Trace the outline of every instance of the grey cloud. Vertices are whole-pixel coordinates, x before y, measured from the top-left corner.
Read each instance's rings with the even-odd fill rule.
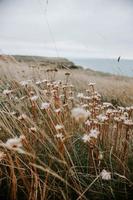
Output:
[[[46,54],[55,55],[55,45],[62,56],[70,55],[75,56],[79,56],[108,57],[112,57],[119,54],[132,58],[133,46],[132,48],[133,36],[133,18],[132,14],[133,4],[131,0],[49,0],[47,5],[45,0],[25,0],[21,1],[15,0],[6,0],[4,1],[0,1],[0,25],[1,29],[0,34],[0,48],[3,48],[6,52],[15,53],[19,52],[23,54],[25,53],[34,54],[38,51],[41,55]]]

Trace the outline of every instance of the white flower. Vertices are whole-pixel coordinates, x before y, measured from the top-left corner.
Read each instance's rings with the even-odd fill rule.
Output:
[[[114,117],[114,120],[117,122],[121,122],[123,120],[119,117]]]
[[[123,121],[127,119],[128,118],[124,115],[123,115],[119,117],[121,118],[120,119]]]
[[[111,180],[111,173],[106,171],[104,168],[100,174],[101,178],[104,180]]]
[[[97,139],[98,135],[100,134],[98,130],[96,129],[91,129],[89,135],[89,136]]]
[[[93,86],[97,83],[91,82],[87,85],[92,86]]]
[[[36,101],[38,98],[39,97],[35,95],[31,97],[30,96],[31,101]]]
[[[9,114],[14,115],[18,114],[14,111],[13,111]]]
[[[38,80],[40,81],[36,81],[36,85],[38,85],[42,83],[42,81]]]
[[[7,95],[11,93],[13,91],[11,90],[4,90],[3,93],[5,95]]]
[[[92,97],[92,98],[97,101],[100,100],[99,96],[95,95]]]
[[[108,117],[104,115],[100,114],[101,115],[97,116],[97,119],[102,122],[104,122],[108,120]]]
[[[133,106],[131,106],[130,109],[133,110]]]
[[[42,83],[47,83],[49,81],[45,79],[44,80],[43,78]]]
[[[87,96],[82,97],[86,100],[91,100],[92,98],[88,96]]]
[[[6,143],[5,142],[5,147],[10,148],[8,149],[16,148],[14,149],[18,148],[21,148],[22,146],[21,139],[17,137],[13,138],[8,139]]]
[[[123,112],[125,108],[120,106],[119,105],[118,109]]]
[[[62,133],[58,133],[57,135],[56,133],[56,137],[61,140],[63,140],[63,136],[64,137]]]
[[[29,130],[33,132],[36,132],[37,131],[36,127],[31,127]]]
[[[75,88],[74,87],[72,84],[68,86],[71,88]]]
[[[55,113],[60,113],[61,111],[61,109],[59,108],[57,109],[55,109]]]
[[[70,96],[72,97],[68,97],[68,100],[72,100],[70,101],[74,100],[74,97]]]
[[[105,107],[112,107],[112,104],[107,102],[104,102],[103,105]]]
[[[88,108],[89,107],[88,104],[84,104],[83,103],[82,108]]]
[[[56,130],[60,130],[64,128],[64,126],[59,124],[58,123],[55,127]]]
[[[27,115],[25,114],[23,114],[19,116],[18,119],[18,120],[22,120],[27,119]]]
[[[44,95],[47,95],[48,94],[48,90],[44,89],[46,90],[43,90]]]
[[[90,124],[91,124],[89,120],[88,119],[85,123],[85,125],[90,126]]]
[[[90,142],[90,136],[87,134],[85,134],[82,138],[82,139],[86,144],[86,142]]]
[[[77,96],[79,98],[83,98],[84,96],[84,94],[82,93],[78,93]]]
[[[50,107],[50,103],[46,102],[45,102],[41,104],[41,110],[48,109]]]
[[[132,106],[130,107],[126,107],[126,111],[131,111],[132,110]]]
[[[22,100],[23,100],[27,98],[27,96],[23,96],[19,99]],[[15,100],[18,100],[18,97],[15,97]]]
[[[98,120],[96,119],[92,119],[92,121],[91,119],[92,123],[96,124],[94,125],[98,124]]]
[[[25,138],[25,136],[23,135],[18,138],[18,137],[8,139],[6,143],[1,144],[2,146],[8,149],[18,151],[19,153],[23,153],[23,150],[21,149],[23,145],[22,146],[22,142]]]
[[[125,120],[124,123],[126,125],[132,126],[133,125],[133,121],[131,120]]]
[[[113,112],[113,110],[111,109],[107,109],[106,114],[112,114]]]
[[[78,120],[83,120],[84,121],[89,117],[91,113],[88,111],[87,111],[81,107],[76,107],[78,108],[73,108],[71,112],[73,118],[75,118],[75,120],[80,121]]]
[[[26,81],[22,81],[19,83],[23,86],[25,86],[29,84],[32,80],[24,80]]]

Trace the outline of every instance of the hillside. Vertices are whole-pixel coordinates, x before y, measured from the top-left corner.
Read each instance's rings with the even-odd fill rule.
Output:
[[[90,69],[85,69],[81,67],[76,65],[72,62],[67,59],[63,58],[50,58],[46,57],[26,56],[7,56],[3,55],[5,56],[0,56],[0,70],[1,78],[2,80],[5,76],[8,80],[11,79],[15,79],[19,81],[24,80],[32,79],[37,80],[47,78],[45,79],[50,78],[60,80],[64,80],[66,71],[67,72],[68,70],[71,74],[69,78],[72,84],[74,84],[76,89],[80,91],[82,91],[90,81],[96,83],[96,86],[98,90],[102,95],[103,99],[104,99],[113,103],[113,104],[124,105],[132,105],[133,103],[133,92],[132,88],[133,82],[132,78],[114,75],[107,73],[100,72],[94,71]],[[53,72],[52,76],[49,72],[46,71],[50,69],[57,69],[58,72]]]

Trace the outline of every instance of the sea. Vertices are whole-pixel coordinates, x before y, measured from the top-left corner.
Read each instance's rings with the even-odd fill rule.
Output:
[[[111,59],[95,58],[70,58],[70,60],[74,62],[77,65],[79,65],[83,67],[84,68],[89,68],[96,71],[104,72],[113,74],[117,75],[133,77],[133,60],[122,59],[122,57],[118,63],[118,60],[116,59]]]

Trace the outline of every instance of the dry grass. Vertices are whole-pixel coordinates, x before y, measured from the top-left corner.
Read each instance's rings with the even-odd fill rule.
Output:
[[[72,84],[74,84],[75,87],[77,91],[80,91],[85,90],[86,86],[89,82],[95,82],[96,84],[97,89],[100,93],[101,94],[104,101],[108,101],[113,103],[115,105],[129,106],[133,105],[133,79],[128,77],[114,76],[89,70],[76,69],[74,70],[69,70],[71,74],[70,80]],[[48,73],[46,73],[46,69],[52,68],[56,68],[57,67],[56,63],[55,65],[49,65],[44,67],[40,66],[38,62],[32,63],[31,62],[29,67],[29,63],[19,63],[11,57],[11,58],[8,57],[3,60],[0,61],[0,71],[1,77],[5,76],[9,79],[14,79],[19,81],[22,80],[32,79],[36,80],[41,79],[48,78]],[[65,75],[64,75],[68,70],[66,69],[67,70],[60,69],[56,75],[55,78],[57,80],[64,80]],[[32,66],[37,66],[35,67],[30,67]]]
[[[54,70],[42,70],[42,68],[29,69],[26,64],[22,71],[22,67],[11,61],[1,67],[1,83],[0,88],[1,92],[0,101],[0,174],[0,199],[9,199],[13,200],[18,199],[38,200],[53,199],[61,200],[102,199],[131,199],[133,192],[133,172],[132,168],[133,162],[133,146],[132,142],[133,138],[133,106],[119,107],[103,101],[103,97],[112,98],[111,92],[119,97],[122,103],[127,105],[128,100],[132,103],[130,98],[122,96],[116,92],[126,89],[130,96],[131,85],[132,79],[119,79],[114,81],[120,84],[116,87],[113,79],[117,79],[117,77],[99,77],[91,72],[86,73],[79,70],[73,70],[70,75],[65,69],[57,72]],[[101,91],[102,96],[97,92],[96,87]],[[94,81],[98,84],[95,86],[92,82]]]

